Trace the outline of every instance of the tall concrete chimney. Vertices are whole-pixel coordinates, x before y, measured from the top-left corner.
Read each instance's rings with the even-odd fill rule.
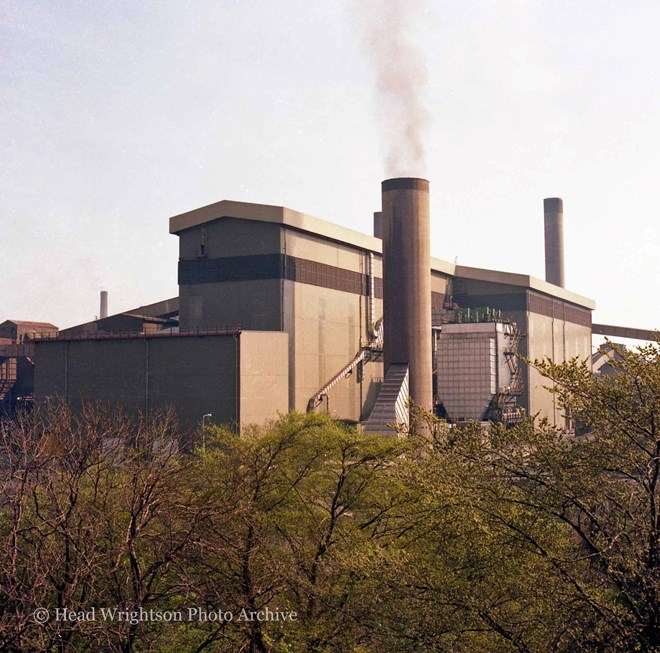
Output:
[[[383,245],[384,361],[386,374],[390,364],[407,364],[409,368],[409,386],[411,400],[429,411],[433,409],[430,243],[429,181],[416,178],[395,178],[382,181]]]
[[[545,260],[545,273],[546,281],[560,287],[565,287],[564,268],[563,210],[563,202],[561,198],[544,198],[544,205]]]
[[[108,317],[108,291],[100,291],[100,308],[99,319],[103,319]]]

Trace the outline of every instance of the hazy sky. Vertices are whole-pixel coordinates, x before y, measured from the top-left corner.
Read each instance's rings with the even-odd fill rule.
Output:
[[[659,328],[660,102],[660,3],[656,0],[501,0],[369,1],[259,0],[64,1],[0,0],[0,258],[0,318],[47,320],[63,328],[95,318],[100,289],[109,290],[111,313],[176,295],[177,238],[168,234],[168,217],[222,199],[282,205],[369,233],[380,202],[380,181],[393,172],[387,162],[405,132],[414,129],[426,154],[395,172],[430,178],[434,256],[467,265],[543,276],[543,197],[564,198],[567,288],[596,300],[595,322]],[[391,95],[398,89],[412,95],[412,114]]]

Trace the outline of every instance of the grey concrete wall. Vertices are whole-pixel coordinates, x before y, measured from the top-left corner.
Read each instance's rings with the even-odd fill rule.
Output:
[[[282,330],[282,282],[276,279],[261,280],[185,285],[180,286],[180,331],[190,331],[240,327],[246,330]]]
[[[224,218],[210,222],[187,229],[179,233],[179,259],[192,260],[199,258],[200,250],[200,245],[205,244],[205,257],[214,258],[274,253],[280,252],[280,235],[282,227],[276,224],[244,220],[232,218]]]
[[[288,326],[292,351],[291,359],[295,362],[295,369],[291,379],[292,387],[292,409],[304,411],[310,398],[359,352],[360,346],[359,333],[363,332],[362,344],[366,343],[366,302],[359,295],[287,281],[287,307],[290,312]],[[340,418],[358,420],[367,414],[374,401],[372,385],[382,380],[382,363],[370,363],[365,366],[363,379],[359,381],[357,372],[340,382],[329,391],[326,407],[330,413]],[[380,302],[377,302],[377,315],[381,311]]]
[[[279,279],[263,279],[208,283],[181,284],[179,297],[180,311],[179,317],[181,331],[205,330],[238,326],[245,330],[282,330],[282,287]],[[282,229],[279,225],[227,218],[183,230],[180,234],[179,257],[182,261],[198,262],[202,265],[210,259],[279,254],[282,248]],[[200,256],[200,245],[204,245],[204,256]]]
[[[527,357],[532,360],[548,357],[558,364],[574,357],[590,361],[591,353],[591,327],[574,324],[560,319],[528,312],[527,335]],[[564,414],[557,403],[555,396],[545,388],[553,384],[532,367],[527,367],[528,399],[528,411],[530,415],[538,414],[549,419],[551,423],[562,427],[566,425]]]
[[[288,409],[288,377],[289,370],[288,347],[288,334],[281,332],[254,332],[242,332],[240,340],[240,417],[241,425],[254,424],[261,424],[276,417],[278,413],[286,413]]]
[[[284,331],[288,334],[288,408],[304,411],[311,396],[341,368],[349,362],[369,339],[369,295],[281,279],[225,281],[213,283],[185,283],[180,285],[180,328],[182,332],[239,326],[245,330]],[[296,260],[313,262],[359,275],[368,275],[368,252],[304,232],[272,224],[224,218],[180,232],[180,259],[192,262],[226,258],[281,254]],[[364,378],[358,383],[357,374],[333,388],[329,395],[328,409],[338,417],[360,420],[375,398],[375,386],[382,377],[382,365],[366,365]],[[382,278],[382,263],[379,255],[374,260],[375,277]],[[375,319],[382,317],[382,301],[375,299]],[[198,257],[203,243],[204,257]]]
[[[239,408],[237,398],[237,339],[232,336],[161,339],[156,338],[147,340],[150,347],[150,365],[149,400],[150,410],[164,404],[171,404],[187,424],[200,424],[203,415],[211,413],[215,424],[229,423],[236,420]]]
[[[369,296],[287,280],[284,284],[284,329],[289,335],[290,381],[290,409],[304,411],[310,398],[344,366],[348,363],[369,340]],[[284,249],[288,255],[363,274],[368,274],[368,252],[292,230],[286,229]],[[326,408],[333,416],[357,421],[368,415],[375,398],[377,387],[382,379],[382,363],[369,363],[364,368],[364,376],[359,380],[357,372],[340,382],[329,392],[327,402],[321,409]],[[382,317],[382,300],[375,299],[375,319]],[[376,278],[381,275],[382,265],[379,257],[375,258],[374,264]]]
[[[68,342],[54,341],[39,341],[35,346],[35,402],[43,402],[51,398],[65,398],[67,394],[67,376]]]
[[[215,424],[236,421],[238,409],[237,382],[237,340],[232,336],[187,337],[169,337],[62,341],[40,341],[36,343],[35,360],[35,398],[38,403],[50,398],[61,398],[77,406],[83,401],[121,402],[129,411],[145,413],[171,406],[176,410],[183,425],[192,428],[200,422],[203,414],[212,413]]]
[[[558,364],[574,357],[590,361],[591,351],[591,330],[590,313],[561,300],[551,299],[529,290],[528,294],[529,310],[527,317],[527,326],[526,351],[527,357],[533,360],[548,357]],[[527,371],[529,413],[547,417],[551,422],[559,426],[565,426],[564,416],[553,395],[543,388],[551,383],[542,377],[532,366]]]
[[[431,289],[432,293],[440,294],[444,296],[446,294],[447,286],[447,276],[441,273],[435,272],[431,276]]]
[[[146,340],[135,339],[133,340],[121,340],[69,342],[66,369],[67,380],[66,399],[77,405],[84,399],[94,401],[106,401],[110,399],[121,403],[130,411],[141,411],[145,409],[146,373],[146,357],[145,346]],[[37,343],[36,364],[39,364],[39,346]]]

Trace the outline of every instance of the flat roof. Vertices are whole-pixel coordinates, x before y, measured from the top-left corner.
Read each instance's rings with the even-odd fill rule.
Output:
[[[57,330],[58,327],[50,323],[45,322],[41,322],[20,320],[16,320],[8,319],[1,323],[0,326],[11,324],[17,326],[29,327],[40,328],[46,328],[52,330]]]
[[[287,207],[224,200],[169,218],[169,232],[175,234],[189,228],[225,217],[280,224],[323,237],[342,243],[350,244],[366,250],[382,253],[382,241],[372,236],[295,211]]]
[[[592,310],[596,309],[595,301],[588,298],[532,276],[528,275],[456,265],[455,270],[455,276],[467,279],[525,287]]]
[[[138,317],[143,319],[152,321],[152,318],[162,318],[167,319],[167,317],[178,313],[179,305],[179,298],[176,297],[156,302],[109,315],[105,318],[99,318],[84,323],[76,324],[61,331],[70,331],[76,329],[92,328],[101,321],[122,316]]]
[[[285,207],[227,200],[223,200],[212,204],[174,216],[169,219],[169,233],[176,234],[187,229],[225,217],[247,220],[279,224],[382,255],[382,240],[377,238]],[[431,257],[431,271],[463,278],[504,284],[529,288],[571,303],[593,310],[596,303],[590,299],[529,275],[489,270],[458,265]]]

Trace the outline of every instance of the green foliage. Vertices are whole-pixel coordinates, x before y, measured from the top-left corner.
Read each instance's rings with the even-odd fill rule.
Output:
[[[400,501],[397,495],[399,483],[392,465],[408,448],[406,441],[361,435],[322,415],[291,414],[284,417],[264,434],[254,428],[238,439],[232,432],[220,430],[204,458],[218,505],[232,506],[227,522],[215,522],[207,533],[206,551],[214,551],[213,572],[202,585],[205,600],[213,599],[238,613],[241,609],[258,610],[275,601],[279,608],[295,610],[300,619],[285,632],[277,625],[253,625],[249,637],[256,642],[257,650],[267,650],[266,639],[300,650],[326,650],[331,643],[338,650],[351,650],[356,618],[366,600],[373,599],[374,574],[381,563],[380,541],[390,536],[388,521]],[[215,580],[218,574],[225,580],[220,586]],[[226,540],[221,533],[233,534]]]
[[[511,429],[475,425],[457,430],[415,409],[412,433],[405,437],[368,436],[320,414],[289,414],[264,427],[246,428],[240,437],[230,430],[207,427],[202,448],[188,453],[164,445],[177,431],[169,416],[136,421],[107,408],[89,406],[81,416],[60,405],[9,426],[0,447],[4,475],[0,487],[0,649],[12,651],[249,651],[265,653],[488,652],[658,651],[658,482],[660,447],[657,425],[660,379],[658,344],[623,353],[613,376],[595,378],[578,360],[557,366],[548,361],[534,363],[550,381],[561,405],[588,433],[577,437],[542,422],[526,421]],[[121,621],[33,622],[32,613],[38,606],[83,611],[112,607],[186,613],[188,607],[233,616],[233,620]],[[241,614],[264,614],[266,609],[295,619],[240,619]]]

